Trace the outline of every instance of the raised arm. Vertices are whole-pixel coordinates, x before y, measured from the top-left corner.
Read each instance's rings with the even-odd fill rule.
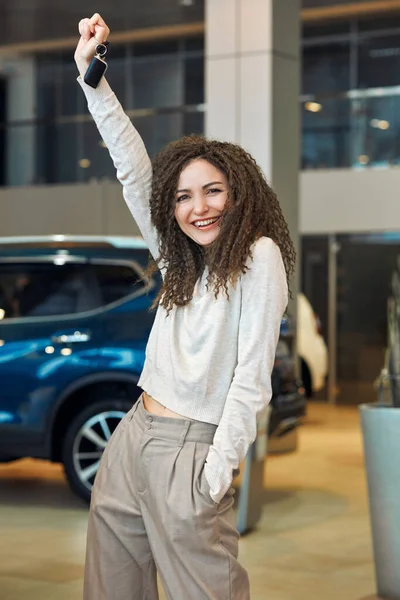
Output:
[[[151,193],[152,175],[151,163],[142,140],[140,136],[123,110],[118,100],[104,77],[95,89],[85,84],[83,78],[94,54],[98,42],[106,42],[110,31],[101,16],[96,13],[91,19],[82,19],[79,24],[80,39],[75,52],[75,59],[80,75],[78,79],[87,99],[89,110],[107,147],[117,171],[117,176],[123,187],[123,196],[148,246],[151,253],[156,260],[159,256],[158,237],[155,229],[151,222],[149,201]]]
[[[210,487],[210,494],[217,503],[221,500],[231,484],[233,470],[237,468],[246,455],[249,447],[256,437],[257,419],[269,402],[272,396],[271,377],[280,330],[281,321],[288,299],[286,275],[279,247],[271,239],[263,237],[255,243],[252,250],[253,259],[248,262],[249,269],[242,277],[241,283],[242,287],[241,312],[238,345],[238,361],[226,401],[222,417],[214,437],[213,444],[210,448],[205,467],[205,474]]]

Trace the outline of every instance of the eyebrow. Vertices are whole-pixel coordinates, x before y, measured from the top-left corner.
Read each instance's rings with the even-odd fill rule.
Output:
[[[224,185],[223,182],[218,181],[214,181],[206,184],[202,186],[202,189],[205,189],[213,185]],[[188,189],[178,189],[176,192],[176,193],[189,192],[192,190]]]

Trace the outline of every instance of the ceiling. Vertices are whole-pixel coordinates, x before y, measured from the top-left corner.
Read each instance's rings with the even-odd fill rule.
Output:
[[[158,26],[200,22],[204,21],[204,0],[16,0],[0,0],[0,22],[2,26],[2,34],[0,46],[37,41],[54,40],[61,38],[72,38],[77,32],[77,25],[80,19],[99,11],[114,32],[120,32]],[[313,8],[334,5],[357,4],[366,0],[301,0],[303,8]],[[376,1],[372,3],[377,5]]]
[[[70,37],[77,33],[77,25],[80,19],[93,14],[98,11],[114,31],[120,31],[159,26],[204,21],[204,0],[193,0],[193,5],[184,5],[191,0],[83,0],[26,0],[0,0],[0,22],[2,26],[2,33],[0,45]]]

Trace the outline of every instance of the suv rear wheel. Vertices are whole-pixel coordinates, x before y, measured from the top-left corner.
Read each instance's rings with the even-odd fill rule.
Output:
[[[68,426],[63,444],[62,459],[66,476],[71,488],[75,493],[86,501],[90,501],[91,492],[102,454],[108,442],[120,421],[133,405],[129,402],[110,398],[95,401],[75,416]]]

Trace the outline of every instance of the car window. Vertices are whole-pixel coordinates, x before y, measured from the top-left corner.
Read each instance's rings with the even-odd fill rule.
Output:
[[[118,300],[144,288],[144,283],[136,272],[128,266],[73,263],[56,264],[50,261],[43,262],[20,264],[13,263],[0,265],[0,318],[42,317],[68,315],[92,310]]]
[[[119,300],[138,291],[142,291],[146,284],[137,273],[129,266],[119,265],[102,265],[96,264],[92,266],[96,275],[103,299],[105,305]]]

